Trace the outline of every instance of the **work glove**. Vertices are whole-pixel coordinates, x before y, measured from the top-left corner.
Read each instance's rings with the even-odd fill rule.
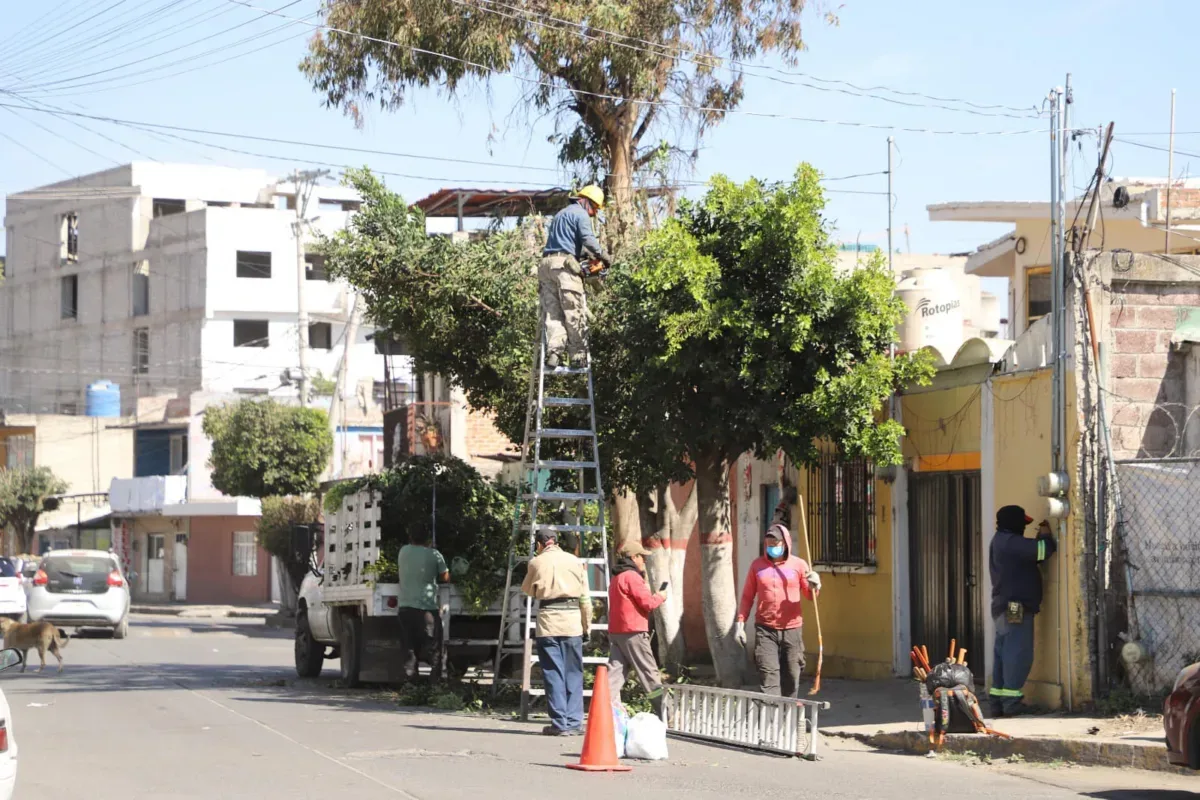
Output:
[[[813,592],[820,592],[822,587],[820,575],[814,571],[810,570],[805,576],[808,583]]]
[[[744,621],[736,621],[735,634],[735,639],[741,647],[745,647],[747,642],[747,638]]]

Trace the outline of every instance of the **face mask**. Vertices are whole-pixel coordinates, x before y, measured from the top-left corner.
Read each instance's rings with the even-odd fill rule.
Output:
[[[785,549],[783,545],[778,545],[776,546],[770,546],[766,548],[767,555],[772,558],[779,558],[784,555]]]

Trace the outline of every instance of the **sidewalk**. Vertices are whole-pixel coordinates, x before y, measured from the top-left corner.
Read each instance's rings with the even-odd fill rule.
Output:
[[[177,616],[183,618],[264,618],[275,615],[279,609],[278,604],[265,604],[253,606],[213,605],[206,605],[183,603],[151,604],[135,603],[130,606],[131,613],[138,614]]]
[[[1057,714],[996,720],[994,728],[1013,737],[1009,740],[986,736],[962,734],[948,735],[941,752],[971,754],[995,760],[1014,758],[1039,762],[1070,762],[1075,764],[1189,773],[1168,764],[1161,718],[1158,709],[1146,709],[1147,716],[1103,717]],[[825,736],[854,739],[878,748],[923,754],[931,750],[923,728],[916,684],[910,679],[867,682],[835,680],[824,681],[818,698],[832,703],[830,710],[821,712],[820,729]],[[987,710],[986,698],[982,698],[985,714]]]

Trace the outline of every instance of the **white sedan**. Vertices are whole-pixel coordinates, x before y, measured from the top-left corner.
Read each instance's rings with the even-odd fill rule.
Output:
[[[10,707],[2,691],[0,691],[0,800],[11,800],[13,794],[17,771],[17,759],[18,751],[13,731],[13,723]],[[12,649],[0,650],[0,673],[21,664],[24,659],[20,651]]]
[[[28,602],[28,616],[31,621],[45,620],[59,626],[79,628],[106,628],[112,631],[114,638],[121,639],[127,637],[130,593],[116,557],[111,553],[95,550],[65,550],[50,552],[43,557],[30,587]]]
[[[18,621],[24,621],[27,605],[26,593],[17,562],[5,557],[0,557],[0,616],[11,618]]]

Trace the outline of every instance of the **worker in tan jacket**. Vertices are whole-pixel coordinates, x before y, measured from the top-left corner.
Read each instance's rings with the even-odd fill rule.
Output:
[[[522,585],[522,592],[538,601],[536,641],[551,723],[542,730],[543,734],[557,736],[581,735],[584,720],[583,671],[583,642],[590,632],[591,606],[585,566],[579,558],[559,548],[553,532],[538,532],[535,540],[536,556],[529,562],[526,576]]]

